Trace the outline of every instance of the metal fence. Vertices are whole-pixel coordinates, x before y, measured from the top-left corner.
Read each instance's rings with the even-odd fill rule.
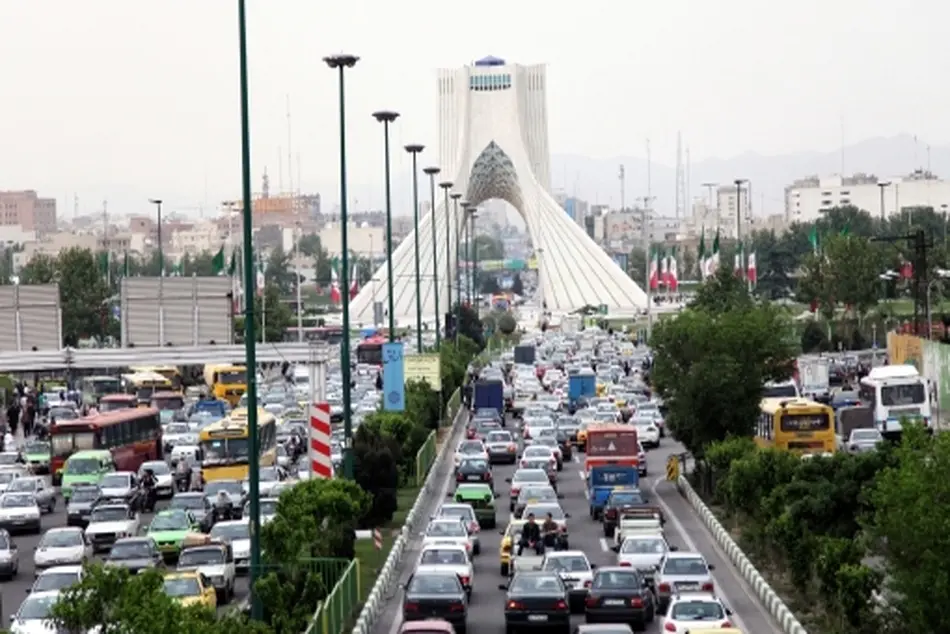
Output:
[[[120,317],[122,346],[189,346],[230,343],[233,338],[233,291],[231,277],[206,277],[124,278],[121,283]]]
[[[341,634],[345,628],[352,625],[354,621],[360,606],[361,588],[361,576],[360,563],[358,559],[353,559],[348,565],[328,595],[319,605],[305,634]]]
[[[59,288],[58,283],[41,285],[9,285],[0,287],[0,352],[11,352],[60,350],[62,346],[62,314]]]
[[[429,435],[417,453],[415,460],[415,471],[414,475],[416,486],[421,488],[437,455],[437,432],[433,431]]]

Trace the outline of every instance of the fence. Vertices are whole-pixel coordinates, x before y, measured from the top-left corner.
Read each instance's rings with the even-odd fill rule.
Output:
[[[360,605],[361,587],[360,564],[358,559],[353,559],[348,565],[328,595],[318,606],[305,634],[341,634],[348,625],[352,624]]]
[[[417,486],[421,488],[430,469],[435,460],[437,453],[437,432],[433,431],[429,435],[417,453],[415,460],[415,481]]]

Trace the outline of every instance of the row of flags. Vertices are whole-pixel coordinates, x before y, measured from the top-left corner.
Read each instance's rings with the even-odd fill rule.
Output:
[[[649,289],[656,292],[661,286],[665,287],[668,292],[675,292],[678,287],[678,265],[676,257],[676,248],[672,247],[669,253],[665,254],[662,247],[656,247],[652,249],[649,273]]]
[[[338,304],[342,302],[342,297],[338,272],[341,265],[339,258],[336,257],[331,260],[331,276],[330,299],[333,304]],[[350,281],[349,296],[350,300],[354,299],[358,294],[360,289],[358,280],[359,276],[358,264],[354,264],[350,272]]]
[[[705,239],[705,229],[703,228],[698,249],[698,265],[700,277],[703,280],[716,274],[720,266],[720,234],[718,228],[714,237],[711,251],[707,254]],[[748,282],[751,290],[757,283],[757,271],[756,254],[754,250],[746,257],[744,244],[740,242],[734,256],[733,271],[737,277],[744,277]]]

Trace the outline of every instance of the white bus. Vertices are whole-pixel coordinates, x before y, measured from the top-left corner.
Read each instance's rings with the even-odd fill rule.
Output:
[[[876,428],[885,436],[899,437],[901,430],[901,419],[921,421],[929,428],[933,426],[930,396],[930,387],[928,381],[922,377],[914,366],[909,364],[881,366],[871,369],[868,375],[860,380],[859,396],[863,404],[871,407]]]

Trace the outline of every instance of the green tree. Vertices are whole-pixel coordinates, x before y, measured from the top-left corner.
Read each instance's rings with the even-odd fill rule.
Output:
[[[57,262],[55,257],[42,253],[36,253],[21,269],[19,273],[19,279],[21,284],[38,285],[53,283],[56,279],[57,271]]]
[[[61,298],[63,338],[66,345],[75,346],[80,339],[94,336],[101,338],[108,334],[111,317],[108,302],[111,293],[95,255],[88,249],[71,248],[60,252],[56,262],[56,266]]]
[[[458,331],[461,337],[466,338],[477,346],[479,351],[485,348],[485,341],[483,325],[476,312],[471,306],[464,304],[460,307],[456,303],[452,308],[459,316]]]
[[[826,239],[817,252],[804,256],[798,290],[800,299],[807,301],[818,301],[826,318],[834,318],[834,307],[839,304],[849,307],[855,315],[862,315],[877,302],[880,294],[880,275],[888,268],[888,251],[864,238],[847,235],[833,235]]]
[[[410,434],[413,426],[412,422],[404,415],[388,414],[362,424],[356,430],[353,441],[354,474],[356,483],[370,496],[370,503],[359,519],[360,528],[372,528],[381,526],[391,520],[397,508],[397,489],[402,479],[400,471],[401,463],[405,460],[398,440],[384,433],[382,425],[386,423],[386,429],[389,433]]]
[[[286,296],[292,294],[294,287],[294,281],[295,273],[291,266],[290,255],[284,252],[283,248],[279,246],[271,250],[266,260],[265,273],[266,283],[270,286],[276,286],[280,295]]]
[[[511,335],[517,328],[517,322],[514,317],[509,311],[499,316],[497,320],[497,328],[499,332],[505,335]]]
[[[300,253],[314,259],[315,279],[316,283],[324,285],[329,284],[331,279],[331,260],[326,249],[322,243],[320,236],[316,234],[308,234],[301,237],[298,242],[298,249]]]
[[[503,241],[495,237],[486,235],[477,235],[473,241],[477,252],[478,261],[493,260],[504,260],[505,256],[504,245]]]

